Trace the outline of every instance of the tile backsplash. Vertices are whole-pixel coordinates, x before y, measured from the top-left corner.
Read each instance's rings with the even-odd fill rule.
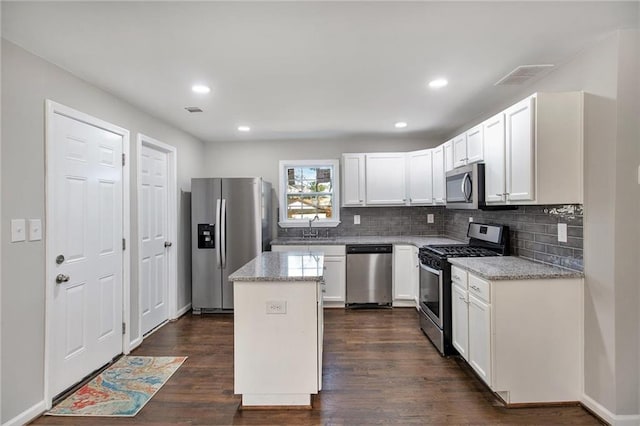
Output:
[[[340,209],[341,224],[334,228],[319,228],[321,237],[354,236],[391,236],[396,235],[445,236],[465,241],[470,216],[476,222],[509,225],[511,240],[511,254],[541,262],[560,266],[579,271],[583,271],[583,205],[544,205],[542,206],[521,206],[516,210],[483,211],[479,210],[452,210],[441,207],[353,207]],[[298,238],[302,236],[303,228],[278,228],[278,238]],[[567,243],[557,242],[557,223],[567,223]],[[428,214],[434,214],[434,224],[427,223]],[[360,225],[354,225],[354,215],[360,215]]]
[[[581,271],[583,270],[583,205],[544,205],[542,206],[521,206],[516,210],[489,211],[473,210],[445,210],[445,229],[444,234],[453,238],[465,240],[470,216],[474,222],[503,224],[509,226],[511,239],[511,254],[541,262]],[[567,242],[558,242],[557,233],[557,223],[567,223]]]
[[[320,228],[320,235],[329,237],[344,236],[389,236],[400,235],[435,236],[444,234],[444,208],[440,207],[341,207],[340,212],[341,224],[334,228]],[[302,228],[284,228],[278,227],[278,237],[302,237]],[[434,214],[434,224],[427,223],[428,214]],[[360,215],[360,225],[354,225],[354,215]]]

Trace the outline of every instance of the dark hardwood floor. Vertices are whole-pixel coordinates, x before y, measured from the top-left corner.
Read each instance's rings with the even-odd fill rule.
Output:
[[[598,425],[599,421],[580,406],[508,409],[502,406],[463,362],[454,357],[442,358],[419,329],[416,310],[409,308],[395,310],[325,310],[325,319],[323,391],[313,399],[313,410],[238,411],[241,397],[233,394],[233,316],[229,314],[194,316],[188,314],[177,321],[166,325],[145,340],[132,355],[167,356],[188,355],[188,360],[135,418],[60,417],[42,416],[32,424],[116,425],[124,424],[155,425],[228,425],[232,424],[263,425],[291,425],[456,424],[491,425],[504,424],[553,425],[565,424]]]

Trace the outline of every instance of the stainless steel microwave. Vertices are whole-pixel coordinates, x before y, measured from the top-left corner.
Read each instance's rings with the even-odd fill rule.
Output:
[[[446,207],[452,209],[482,209],[486,207],[485,198],[484,170],[485,165],[481,163],[477,163],[457,168],[446,173]]]

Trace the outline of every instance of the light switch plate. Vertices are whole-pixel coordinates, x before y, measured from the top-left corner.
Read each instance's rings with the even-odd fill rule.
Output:
[[[360,215],[354,215],[354,223],[355,225],[359,225],[360,223]]]
[[[561,242],[567,242],[567,224],[565,223],[558,223],[557,227],[558,231],[558,241]]]
[[[29,219],[28,223],[29,225],[29,241],[38,241],[42,240],[42,226],[41,219]]]
[[[469,222],[473,222],[473,217],[469,217],[468,220]]]
[[[434,223],[434,214],[428,214],[427,217],[427,223],[431,224]]]
[[[11,242],[20,242],[25,241],[26,230],[25,229],[25,219],[12,219],[11,222]]]

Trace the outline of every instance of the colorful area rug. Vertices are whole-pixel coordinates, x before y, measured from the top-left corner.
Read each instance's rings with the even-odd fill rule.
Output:
[[[136,415],[182,364],[188,357],[157,357],[125,356],[50,410],[45,414],[60,416],[84,416],[131,417]]]

